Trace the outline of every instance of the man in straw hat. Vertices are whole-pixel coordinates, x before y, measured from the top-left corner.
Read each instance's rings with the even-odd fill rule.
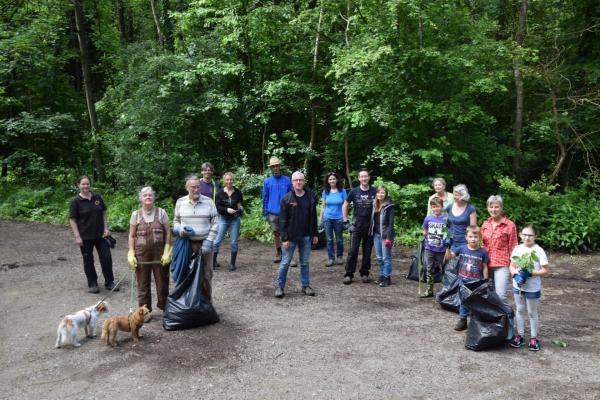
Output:
[[[280,231],[279,225],[280,205],[281,200],[285,194],[292,190],[292,185],[289,177],[281,174],[281,162],[278,157],[272,156],[269,161],[269,165],[272,175],[266,179],[263,184],[262,195],[262,209],[263,217],[268,220],[273,233],[273,238],[276,251],[276,255],[273,261],[275,263],[280,263],[282,255]]]

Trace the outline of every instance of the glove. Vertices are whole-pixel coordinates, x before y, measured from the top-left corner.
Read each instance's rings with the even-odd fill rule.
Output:
[[[187,236],[193,236],[195,233],[193,229],[194,228],[188,227],[190,226],[185,226],[183,229]]]
[[[349,221],[343,221],[342,228],[344,230],[348,231],[350,226],[350,225]]]
[[[160,261],[162,266],[166,266],[170,264],[171,262],[172,252],[172,248],[170,244],[165,244],[163,254]]]
[[[518,274],[514,276],[514,280],[517,285],[520,286],[524,284],[529,276],[531,276],[531,274],[526,270],[521,270]]]
[[[392,241],[389,239],[385,239],[384,242],[384,246],[387,248],[391,248],[392,246]]]
[[[138,265],[134,250],[133,249],[129,249],[127,256],[127,261],[130,268],[130,269],[134,270],[136,269]]]
[[[213,242],[209,240],[205,239],[202,244],[201,251],[202,254],[205,254],[213,252]]]

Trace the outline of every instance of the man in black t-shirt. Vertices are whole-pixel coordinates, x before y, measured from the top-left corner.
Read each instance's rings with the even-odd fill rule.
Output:
[[[362,282],[367,283],[371,281],[369,275],[371,264],[371,253],[373,245],[373,238],[369,233],[372,215],[373,201],[377,192],[375,188],[370,185],[370,177],[369,172],[365,169],[361,169],[358,174],[360,186],[352,189],[343,204],[342,211],[344,227],[349,227],[348,216],[348,209],[350,204],[352,204],[353,210],[353,217],[351,233],[351,244],[345,268],[344,284],[351,284],[356,270],[359,249],[361,242],[363,251],[361,268],[359,272],[362,278]]]

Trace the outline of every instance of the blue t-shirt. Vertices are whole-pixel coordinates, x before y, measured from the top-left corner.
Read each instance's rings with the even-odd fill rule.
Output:
[[[343,202],[347,199],[347,195],[345,189],[341,189],[336,192],[330,192],[327,195],[326,191],[322,191],[322,197],[325,202],[324,216],[324,220],[335,220],[342,219],[342,206]]]
[[[472,204],[468,203],[465,209],[461,215],[455,216],[452,212],[452,204],[447,207],[446,211],[448,215],[448,229],[449,237],[452,238],[452,251],[456,252],[455,250],[459,247],[467,244],[465,235],[466,233],[466,229],[470,224],[470,215],[477,210],[475,208]]]
[[[426,232],[425,248],[433,252],[440,253],[444,253],[446,248],[444,244],[444,240],[447,236],[447,217],[444,215],[437,216],[433,215],[429,215],[425,217],[422,227]]]
[[[489,263],[489,257],[487,251],[480,247],[478,249],[474,250],[469,249],[467,245],[463,245],[452,251],[458,258],[457,266],[458,274],[461,277],[469,279],[483,279],[483,263]]]

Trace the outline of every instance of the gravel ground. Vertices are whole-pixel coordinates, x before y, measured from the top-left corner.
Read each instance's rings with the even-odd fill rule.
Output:
[[[361,283],[342,285],[343,266],[325,267],[326,250],[312,252],[311,276],[317,297],[305,297],[300,292],[298,270],[291,268],[284,300],[273,298],[276,265],[271,262],[273,250],[268,246],[254,241],[242,241],[237,271],[231,274],[224,267],[214,273],[214,301],[221,323],[188,331],[164,332],[159,314],[142,328],[143,340],[136,346],[126,334],[119,334],[120,346],[114,349],[103,345],[98,338],[82,340],[81,348],[54,349],[56,327],[62,316],[96,303],[103,295],[86,294],[81,256],[67,227],[0,220],[0,399],[101,399],[127,396],[138,399],[173,398],[230,399],[442,399],[455,397],[485,399],[600,399],[598,368],[600,357],[600,314],[599,310],[600,254],[577,256],[550,254],[551,276],[545,279],[541,311],[542,351],[535,353],[522,349],[501,348],[477,353],[464,348],[465,334],[452,331],[457,315],[440,309],[431,301],[416,298],[416,283],[403,279],[413,249],[395,248],[393,285],[387,288]],[[129,312],[130,278],[126,264],[126,235],[117,234],[118,246],[113,252],[115,276],[126,276],[121,290],[109,296],[109,317]],[[565,341],[566,349],[553,343]]]

